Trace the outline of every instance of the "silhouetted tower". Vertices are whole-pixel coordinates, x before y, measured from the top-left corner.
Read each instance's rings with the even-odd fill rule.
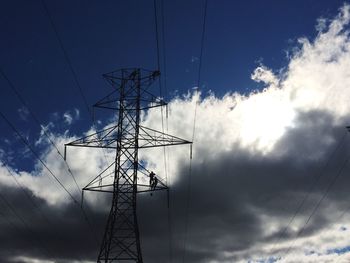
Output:
[[[108,109],[118,112],[118,117],[115,125],[64,145],[67,146],[75,146],[116,149],[115,161],[111,164],[86,186],[83,190],[95,191],[112,193],[112,204],[99,253],[97,262],[143,262],[141,250],[136,210],[137,202],[136,193],[154,191],[168,189],[167,185],[156,175],[159,184],[153,184],[149,177],[150,173],[139,160],[138,149],[165,146],[187,144],[191,142],[140,125],[140,111],[167,105],[162,99],[152,94],[148,89],[151,85],[160,75],[160,71],[150,71],[137,68],[119,70],[103,75],[113,87],[113,91],[93,106]]]

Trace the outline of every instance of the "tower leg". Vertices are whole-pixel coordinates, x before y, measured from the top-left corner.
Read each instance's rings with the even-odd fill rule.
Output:
[[[139,233],[137,221],[136,206],[136,185],[134,184],[135,176],[134,171],[138,168],[133,165],[138,165],[129,158],[135,156],[128,151],[124,149],[120,160],[122,162],[116,171],[117,175],[115,186],[118,190],[114,191],[111,210],[108,219],[100,251],[97,262],[103,263],[116,262],[123,259],[123,262],[132,262],[143,263],[142,259],[140,245]],[[123,161],[123,157],[130,157]]]

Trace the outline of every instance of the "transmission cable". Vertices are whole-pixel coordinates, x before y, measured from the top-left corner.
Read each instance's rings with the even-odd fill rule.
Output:
[[[85,95],[79,81],[76,73],[72,65],[72,63],[65,48],[63,44],[63,42],[59,34],[56,26],[48,8],[45,2],[45,0],[41,0],[42,4],[47,15],[54,32],[64,56],[67,64],[72,74],[75,83],[81,96],[87,111],[88,111],[89,115],[89,116],[93,121],[93,116],[88,103]]]
[[[157,5],[157,1],[155,0],[154,1],[154,10],[155,30],[156,41],[157,55],[157,62],[158,70],[159,72],[161,67],[160,62],[161,61],[160,56],[159,35],[158,24]],[[168,181],[168,174],[166,156],[166,148],[167,147],[163,146],[164,160],[164,168],[165,172],[166,182]],[[163,138],[164,140],[164,119],[163,106],[161,106],[161,122],[162,128]],[[163,6],[163,0],[162,1],[162,6],[161,10],[162,16],[161,15],[162,21],[162,31],[164,35],[164,16],[163,11],[164,13]],[[159,78],[159,83],[160,97],[163,102],[164,100],[163,101],[162,83],[161,78]],[[165,66],[165,46],[164,48],[165,42],[164,37],[163,35],[162,41],[164,42],[163,45],[163,63]]]
[[[156,41],[157,57],[157,62],[158,70],[160,70],[160,53],[159,40],[158,23],[157,6],[157,0],[155,0],[153,1],[154,9],[154,15],[155,29]]]
[[[95,122],[93,114],[90,108],[83,90],[78,79],[78,77],[74,69],[70,59],[68,55],[68,53],[65,48],[62,40],[58,32],[57,28],[49,10],[46,4],[45,0],[41,0],[44,9],[48,17],[56,37],[59,43],[59,45],[64,55],[67,64],[72,74],[74,81],[83,100],[85,106],[88,112],[88,114],[92,122],[93,126],[95,126]],[[108,161],[106,153],[104,149],[102,149],[104,157],[108,163],[110,161]],[[98,145],[101,145],[100,141],[99,143],[98,141]],[[86,217],[87,215],[85,214],[85,210],[84,213]],[[83,202],[82,198],[81,202]],[[83,209],[82,205],[81,208]],[[82,197],[83,198],[83,194]]]
[[[65,164],[68,172],[72,178],[77,188],[78,193],[82,195],[83,197],[82,192],[72,171],[70,166],[58,147],[51,138],[46,129],[40,122],[38,118],[30,108],[15,86],[2,69],[0,67],[0,74],[7,82],[10,87],[17,97],[25,107],[31,115],[32,117],[42,130],[44,135],[45,135],[50,143],[55,149],[57,153],[63,161]],[[92,224],[88,219],[84,219],[90,222],[87,223],[93,228],[94,228]],[[84,216],[83,214],[84,218],[88,216],[87,215],[83,210]],[[86,205],[84,206],[90,210],[88,206]],[[106,160],[108,160],[107,159],[106,155],[104,155]],[[80,209],[83,209],[82,205]],[[94,233],[96,232],[94,229]],[[83,202],[83,200],[80,201]]]
[[[172,263],[172,228],[170,206],[170,179],[168,174],[168,170],[167,151],[165,146],[163,146],[163,153],[164,165],[165,179],[167,187],[167,204],[168,208],[167,210],[169,239],[168,240],[169,258],[169,262]],[[162,40],[163,62],[164,76],[163,78],[164,82],[165,94],[163,99],[162,82],[161,76],[159,79],[159,83],[160,97],[162,101],[166,100],[167,95],[166,80],[166,53],[165,46],[164,11],[164,2],[165,1],[161,0],[161,22]],[[158,22],[157,1],[155,0],[153,1],[154,9],[155,35],[156,37],[157,62],[158,72],[161,68],[161,58],[160,51]],[[161,122],[163,138],[164,140],[164,115],[163,106],[161,106]],[[166,122],[167,134],[168,132],[168,114],[166,114]]]
[[[63,44],[63,42],[58,32],[57,28],[49,10],[45,2],[45,0],[41,0],[44,9],[49,19],[51,25],[55,34],[56,38],[58,41],[63,54],[64,54],[65,59],[70,71],[71,71],[74,81],[75,85],[76,85],[81,96],[83,100],[85,106],[88,112],[88,115],[92,122],[93,126],[95,126],[95,124],[94,115],[89,106],[85,95],[76,73],[66,50]],[[108,162],[106,154],[104,150],[103,149],[103,153],[106,160]],[[101,145],[100,141],[98,144]]]
[[[28,105],[24,99],[14,85],[7,76],[2,69],[1,67],[0,69],[0,73],[2,76],[7,82],[10,87],[17,97],[25,107],[31,115],[34,120],[41,129],[43,133],[53,147],[54,147],[58,154],[64,162],[67,168],[68,173],[69,173],[73,180],[77,188],[79,193],[81,193],[80,187],[79,186],[74,175],[73,174],[71,169],[69,165],[60,151],[57,146],[53,141],[50,136],[47,132],[45,127],[41,124],[36,115],[28,106]]]
[[[301,211],[305,204],[309,198],[309,197],[320,181],[323,176],[325,175],[325,171],[328,167],[331,161],[335,155],[341,147],[346,137],[346,132],[345,132],[339,141],[334,149],[328,157],[327,160],[318,173],[313,183],[309,188],[304,196],[298,205],[297,208],[290,219],[287,225],[286,225],[281,233],[278,238],[277,242],[275,242],[271,250],[273,251],[277,243],[278,244],[279,244],[281,240],[288,230],[291,225],[294,221],[297,216]]]
[[[303,226],[298,232],[297,235],[292,243],[287,249],[286,253],[285,254],[285,258],[287,257],[291,249],[295,243],[296,239],[303,233],[311,219],[315,215],[321,204],[328,195],[332,187],[333,187],[348,164],[350,160],[350,154],[343,163],[338,171],[334,177],[333,180],[331,180],[323,194],[319,199],[316,204],[306,221]]]
[[[163,65],[164,79],[163,77],[164,83],[164,97],[166,101],[168,96],[167,89],[167,69],[166,64],[167,66],[166,59],[166,50],[165,31],[165,24],[164,5],[164,0],[161,0],[161,16],[162,34],[162,42],[163,60]]]
[[[192,158],[193,160],[192,151],[192,146],[191,144],[190,156],[189,171],[189,175],[187,193],[187,198],[185,214],[185,232],[183,248],[183,256],[182,261],[183,263],[185,262],[188,238],[189,218],[190,204],[191,192],[191,188],[192,166]],[[202,65],[204,45],[206,26],[207,12],[208,0],[205,0],[204,7],[204,14],[202,28],[201,42],[199,62],[197,81],[197,89],[200,90],[201,77]],[[192,139],[192,143],[194,143],[195,139],[196,118],[197,116],[197,107],[199,103],[199,98],[198,98],[195,104],[193,124]]]
[[[0,199],[8,208],[23,225],[26,230],[33,236],[34,236],[38,244],[41,246],[40,249],[45,254],[50,258],[55,258],[52,254],[50,250],[46,247],[46,244],[42,243],[42,242],[39,237],[36,233],[26,221],[23,217],[18,214],[16,210],[6,199],[4,195],[0,192]],[[7,218],[5,214],[4,216],[6,218]],[[16,226],[14,223],[13,225],[16,227]]]
[[[41,158],[38,154],[24,137],[1,111],[0,112],[0,116],[17,135],[20,139],[23,142],[36,158],[46,169],[55,180],[63,189],[73,201],[73,203],[79,207],[82,214],[89,227],[94,235],[95,241],[99,244],[96,234],[89,219],[88,218],[85,211],[82,206],[80,206],[78,201],[75,198],[63,184],[59,179],[46,164]]]
[[[0,110],[0,116],[11,128],[17,135],[21,140],[28,148],[33,154],[36,158],[48,171],[51,175],[56,181],[64,190],[70,197],[74,202],[74,203],[78,203],[76,199],[74,197],[62,183],[58,178],[50,169],[37,153],[34,150],[27,140],[24,137],[14,126],[6,117]]]
[[[6,158],[6,164],[4,161],[0,160],[0,164],[5,168],[11,177],[15,181],[16,185],[20,188],[22,192],[25,196],[26,198],[36,210],[42,217],[47,225],[54,231],[55,230],[55,226],[54,225],[51,221],[45,214],[42,210],[40,206],[32,195],[30,195],[23,185],[17,180],[16,176],[11,170],[8,166],[7,163],[9,163],[9,161],[7,157],[4,156],[4,158]],[[60,238],[60,234],[56,232],[57,239],[58,238]],[[79,257],[79,261],[83,262],[84,261],[80,258]]]
[[[8,172],[15,182],[16,184],[21,190],[26,197],[26,198],[32,205],[40,214],[42,216],[46,223],[52,227],[53,227],[53,225],[45,214],[41,211],[40,207],[32,196],[33,195],[30,195],[24,187],[17,179],[15,175],[10,169],[7,164],[0,160],[1,164]],[[8,163],[8,158],[7,161]]]

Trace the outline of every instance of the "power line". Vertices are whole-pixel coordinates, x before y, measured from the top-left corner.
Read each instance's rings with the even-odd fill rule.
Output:
[[[157,8],[157,4],[156,0],[154,0],[154,14],[155,26],[157,49],[157,55],[158,69],[160,72],[160,55],[159,40],[158,21]],[[168,180],[168,174],[166,156],[166,150],[164,145],[163,149],[164,157],[164,167],[165,171],[166,183]],[[161,108],[161,122],[162,128],[163,138],[164,140],[164,118],[163,105]],[[162,6],[161,10],[162,14],[162,30],[164,33],[164,16],[163,11],[164,13],[163,4],[163,0],[162,1]],[[159,82],[160,96],[162,100],[162,83],[161,79],[159,79]],[[163,50],[164,52],[163,57],[165,57],[165,50],[164,45],[165,43],[163,43]],[[163,60],[165,66],[165,58]],[[161,40],[164,42],[164,38]]]
[[[58,32],[57,28],[49,10],[45,2],[45,0],[41,0],[42,4],[47,15],[56,37],[59,43],[59,45],[64,55],[67,64],[72,74],[75,84],[76,85],[81,96],[89,116],[94,127],[95,123],[92,111],[91,111],[85,95],[81,85],[80,84],[78,77],[74,69],[70,59],[68,55],[68,53],[65,48],[62,40]],[[87,216],[84,210],[82,210],[86,219],[90,226],[92,226],[91,222],[87,219]],[[103,151],[104,156],[107,162],[108,162],[107,157],[105,151]],[[95,235],[95,239],[97,240],[96,233]],[[82,207],[79,208],[83,209]]]
[[[93,116],[88,103],[85,95],[79,81],[76,73],[72,65],[72,63],[65,48],[63,44],[63,42],[59,34],[56,26],[48,8],[45,2],[45,0],[41,0],[42,4],[45,11],[49,19],[49,20],[54,32],[57,39],[60,47],[64,55],[65,59],[70,71],[71,71],[74,81],[83,100],[85,106],[89,114],[89,116],[93,121]]]
[[[322,203],[329,193],[331,189],[335,184],[339,178],[345,168],[349,162],[350,160],[350,155],[349,155],[346,160],[345,160],[336,174],[333,179],[334,180],[331,180],[323,194],[318,201],[315,206],[311,213],[307,219],[303,226],[297,234],[296,238],[297,238],[303,233],[311,219],[316,213]],[[295,242],[295,240],[291,243],[293,244],[289,246],[286,253],[285,254],[285,258],[287,257],[289,253]]]
[[[164,75],[163,79],[164,81],[165,95],[164,96],[166,101],[167,94],[166,81],[166,60],[165,37],[164,6],[164,2],[165,1],[161,0],[161,20],[162,40],[163,62]],[[168,200],[167,204],[168,208],[167,212],[168,222],[168,229],[169,237],[168,241],[169,257],[169,262],[172,263],[172,226],[170,206],[170,187],[168,187],[167,192],[167,200]],[[160,52],[158,23],[157,6],[157,2],[158,1],[154,0],[154,13],[155,31],[156,39],[157,59],[158,71],[161,67],[160,63]],[[170,186],[170,179],[168,174],[168,170],[167,153],[165,145],[163,148],[164,170],[165,174],[165,180],[167,185]],[[163,138],[164,140],[164,116],[163,107],[161,107],[161,122],[162,128]],[[162,80],[160,77],[159,82],[160,96],[163,100],[162,85]],[[168,132],[168,114],[166,114],[166,122],[167,134]]]
[[[188,237],[189,219],[189,213],[191,193],[191,189],[192,165],[192,144],[191,146],[190,155],[189,172],[188,187],[187,192],[187,196],[185,223],[185,233],[183,249],[183,256],[182,261],[183,263],[185,262],[186,252],[187,241]],[[202,64],[203,57],[204,43],[205,34],[206,28],[207,12],[208,0],[205,0],[204,9],[204,14],[202,28],[201,44],[200,51],[199,64],[197,80],[197,88],[200,89],[201,78]],[[197,116],[197,107],[199,102],[199,98],[195,104],[194,115],[193,124],[192,139],[192,143],[194,143],[195,137],[196,118]]]
[[[99,244],[96,234],[93,228],[91,223],[88,218],[84,209],[80,206],[78,201],[75,198],[63,184],[58,178],[46,164],[41,158],[38,154],[24,137],[9,120],[10,119],[7,119],[5,115],[0,111],[0,116],[8,125],[28,148],[36,158],[46,169],[55,180],[64,190],[72,200],[74,204],[78,206],[79,207],[82,214],[89,227],[94,235],[95,241]]]
[[[206,27],[207,11],[208,0],[205,0],[204,12],[204,16],[202,28],[201,46],[200,53],[199,63],[198,76],[197,81],[198,79],[197,86],[199,89],[200,87],[201,78],[202,68],[202,60],[204,47],[204,43]]]
[[[90,108],[85,95],[79,81],[70,59],[66,50],[63,44],[63,42],[59,34],[56,26],[49,10],[45,2],[45,0],[41,0],[43,6],[48,17],[56,37],[59,43],[59,45],[64,55],[65,59],[70,71],[71,71],[74,81],[83,100],[85,106],[88,112],[88,114],[94,127],[95,123],[93,113],[90,109]],[[108,161],[105,152],[103,152],[105,157],[106,161]]]
[[[169,261],[171,263],[173,255],[172,250],[172,230],[171,207],[171,202],[170,204],[171,193],[170,184],[171,186],[169,171],[169,163],[167,158],[169,151],[166,150],[166,147],[163,147],[164,168],[166,184],[168,185],[167,194],[167,202],[168,210],[167,208],[168,230],[169,237],[168,239]],[[161,22],[162,42],[163,68],[162,73],[163,78],[160,78],[159,82],[160,91],[160,95],[166,101],[168,96],[167,91],[167,85],[166,54],[165,29],[164,1],[165,0],[161,0]],[[157,21],[158,17],[157,13],[156,0],[154,0],[155,25],[156,33],[157,53],[157,57],[158,67],[160,67],[160,51],[159,42],[158,25]],[[162,131],[164,135],[164,114],[163,107],[161,107]],[[166,130],[168,134],[168,115],[166,112]],[[163,79],[164,83],[164,95],[162,89],[162,79]],[[168,108],[166,105],[166,111]]]
[[[24,187],[17,179],[15,175],[8,166],[7,164],[0,160],[0,161],[2,164],[2,165],[8,172],[15,182],[16,184],[21,190],[26,197],[26,198],[32,205],[36,210],[43,218],[47,225],[50,226],[53,231],[55,230],[55,226],[54,225],[45,214],[40,207],[36,201],[33,197],[33,196],[28,193],[28,192]],[[84,261],[80,258],[79,257],[79,261],[83,262]],[[57,237],[59,238],[60,235],[56,233]],[[8,159],[5,157],[7,160],[8,163]]]
[[[47,132],[45,127],[41,124],[37,117],[34,113],[28,106],[28,105],[24,99],[14,85],[7,76],[4,71],[0,67],[0,73],[2,76],[7,82],[9,86],[15,94],[17,97],[26,108],[34,120],[41,129],[43,133],[50,143],[55,149],[57,153],[61,158],[64,162],[67,168],[68,173],[69,173],[73,180],[77,188],[79,193],[81,193],[80,187],[79,186],[74,175],[73,174],[69,165],[55,143],[53,141],[50,136]]]
[[[337,222],[340,221],[345,214],[349,212],[350,208],[350,206],[348,207],[338,216],[336,220],[335,219],[332,225],[334,225],[336,221]],[[336,263],[344,256],[349,254],[348,253],[344,253],[344,254],[338,256],[336,260],[333,262]],[[328,231],[326,231],[326,233],[331,231],[331,229],[328,229]]]
[[[16,184],[21,190],[26,197],[26,198],[32,205],[40,214],[48,225],[53,226],[49,219],[46,216],[41,210],[40,207],[32,196],[29,194],[28,193],[21,183],[18,181],[16,177],[7,165],[2,161],[0,161],[2,164],[2,165],[8,172],[15,182]]]
[[[168,95],[167,92],[167,69],[166,64],[167,66],[166,59],[166,50],[165,31],[165,24],[164,5],[164,0],[161,0],[161,15],[162,33],[162,38],[163,56],[163,64],[164,88],[164,96],[166,101]]]
[[[158,70],[160,70],[160,54],[159,41],[158,24],[157,7],[157,1],[155,0],[153,1],[154,9],[154,14],[155,30],[156,40],[157,56],[157,62]]]
[[[310,195],[318,184],[321,179],[325,174],[325,171],[329,165],[331,160],[332,160],[336,153],[340,148],[342,146],[343,142],[346,137],[346,132],[345,132],[339,141],[334,149],[328,157],[326,163],[322,166],[313,183],[309,188],[306,193],[297,207],[297,208],[290,219],[288,223],[284,228],[279,237],[277,241],[274,245],[271,250],[273,251],[277,243],[278,244],[279,244],[281,240],[288,230],[291,224],[292,224],[296,217],[298,215],[308,199]]]
[[[47,133],[46,129],[47,128],[42,125],[41,124],[38,118],[30,108],[15,86],[2,69],[0,67],[0,73],[2,76],[7,82],[10,87],[17,97],[26,108],[31,115],[34,120],[39,126],[42,129],[43,133],[47,138],[50,143],[55,149],[57,153],[66,165],[67,171],[70,175],[72,178],[79,193],[79,194],[83,194],[72,171],[70,166],[61,152],[58,148],[58,147],[51,138],[49,134]],[[83,215],[85,220],[88,223],[89,227],[94,228],[92,224],[88,219],[85,210],[82,210]],[[95,239],[97,240],[96,233],[95,235]],[[97,232],[94,229],[93,233]],[[106,159],[107,161],[107,159],[106,155],[104,155]],[[85,205],[86,209],[87,208],[89,207]]]
[[[23,225],[26,230],[33,236],[35,237],[38,243],[41,247],[40,250],[42,250],[42,252],[51,258],[55,258],[50,251],[46,246],[46,245],[41,242],[40,239],[32,229],[30,226],[30,224],[26,223],[26,222],[23,217],[19,215],[14,207],[6,200],[5,196],[1,193],[0,194],[0,198],[2,201],[15,216]],[[16,227],[16,225],[14,224],[12,225]],[[4,217],[6,218],[5,214]]]
[[[74,197],[62,183],[58,178],[51,170],[41,158],[35,151],[29,143],[24,137],[14,126],[6,117],[0,110],[0,116],[17,135],[21,140],[28,148],[33,154],[36,158],[47,170],[56,181],[64,190],[70,197],[74,202],[74,203],[78,203],[78,202]]]

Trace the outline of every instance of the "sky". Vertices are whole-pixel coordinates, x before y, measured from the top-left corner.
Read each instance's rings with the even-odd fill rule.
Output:
[[[171,190],[169,210],[166,193],[138,195],[138,214],[144,262],[282,262],[350,262],[348,175],[349,171],[349,135],[345,127],[349,125],[350,45],[350,3],[339,1],[208,1],[200,86],[197,87],[204,5],[204,1],[164,1],[164,31],[159,30],[160,46],[162,94],[169,101],[167,125],[169,133],[191,141],[196,109],[195,132],[190,173],[190,151],[188,146],[171,147],[166,151],[167,169],[164,165],[163,149],[140,151],[140,158],[163,179],[169,173],[168,182]],[[95,262],[110,206],[110,196],[102,194],[86,193],[84,199],[88,220],[94,227],[94,232],[82,215],[79,204],[73,203],[67,192],[80,201],[80,194],[70,172],[74,175],[79,188],[83,187],[110,163],[114,155],[111,151],[68,149],[67,164],[61,158],[64,144],[112,124],[116,120],[112,112],[97,111],[94,126],[85,104],[92,105],[113,89],[103,78],[101,74],[125,67],[139,67],[157,70],[157,53],[153,1],[48,1],[3,1],[0,10],[1,39],[0,43],[1,97],[0,111],[22,136],[17,135],[4,119],[0,117],[0,262]],[[161,130],[162,117],[158,109],[142,113],[142,125]],[[38,155],[33,154],[22,141],[22,137]],[[53,174],[61,181],[66,190],[55,181]],[[159,93],[159,85],[154,85],[153,91]],[[160,11],[161,0],[156,4]]]

